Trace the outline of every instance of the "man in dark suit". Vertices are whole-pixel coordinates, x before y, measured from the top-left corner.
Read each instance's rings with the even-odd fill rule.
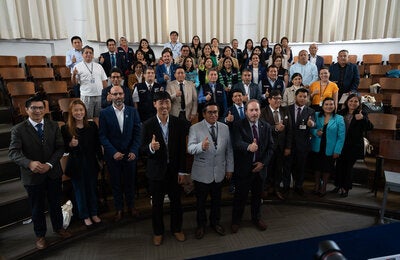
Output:
[[[273,156],[267,168],[268,175],[265,181],[265,186],[273,188],[275,194],[280,200],[284,200],[284,194],[288,192],[288,187],[284,187],[283,194],[280,190],[280,184],[284,174],[285,176],[289,172],[288,157],[290,155],[293,135],[292,126],[292,122],[287,108],[281,106],[282,97],[280,90],[272,90],[269,95],[268,100],[269,105],[263,109],[262,108],[261,118],[271,125],[273,129],[272,131],[272,135],[274,143],[273,148]]]
[[[241,51],[238,47],[238,41],[237,39],[233,39],[231,42],[232,50],[232,57],[236,58],[238,60],[240,67],[244,61],[243,60],[243,56],[242,49]]]
[[[308,90],[304,88],[300,88],[295,93],[295,104],[290,105],[288,108],[290,113],[290,117],[292,121],[293,134],[296,138],[292,138],[292,147],[290,159],[291,171],[293,175],[294,187],[295,192],[302,196],[304,195],[303,185],[305,168],[308,154],[311,149],[311,135],[310,131],[315,125],[315,111],[306,105],[308,101]],[[290,187],[290,171],[289,174],[283,176],[283,183],[284,187]]]
[[[242,82],[236,83],[233,87],[233,89],[241,89],[244,94],[243,98],[243,102],[246,103],[248,100],[253,99],[261,100],[261,94],[260,89],[258,85],[252,82],[252,72],[248,69],[244,69],[241,74]]]
[[[175,71],[177,67],[173,60],[173,55],[171,49],[167,48],[162,51],[161,61],[162,59],[162,64],[158,64],[156,68],[156,78],[158,83],[163,87],[166,92],[167,89],[167,84],[170,82],[175,80]]]
[[[117,52],[116,40],[112,39],[108,39],[106,42],[108,51],[109,52],[101,53],[99,60],[100,65],[101,64],[103,68],[106,73],[107,77],[110,77],[110,72],[112,68],[117,67],[122,71],[126,71],[125,65],[124,56]]]
[[[154,94],[161,91],[165,91],[165,89],[159,84],[155,82],[155,73],[154,68],[149,66],[144,72],[145,81],[141,83],[136,84],[133,94],[133,101],[136,109],[138,109],[141,121],[144,122],[148,119],[152,117],[156,114],[156,110],[153,105],[153,100]]]
[[[112,103],[112,96],[110,92],[111,88],[114,86],[121,86],[124,92],[124,104],[127,106],[134,106],[133,102],[131,92],[129,88],[121,85],[121,83],[123,79],[123,74],[121,70],[116,67],[111,69],[110,79],[112,84],[102,90],[101,105],[102,108],[106,108],[106,107],[111,105]]]
[[[316,65],[317,67],[318,73],[324,65],[324,58],[321,56],[317,55],[318,47],[316,44],[317,43],[312,43],[309,47],[309,55],[308,60],[312,63]]]
[[[125,203],[133,217],[138,217],[139,213],[134,206],[134,193],[137,156],[139,151],[140,143],[140,134],[141,130],[139,114],[135,108],[124,104],[124,94],[123,89],[119,86],[113,86],[110,91],[112,98],[112,105],[104,109],[100,112],[99,125],[99,133],[100,141],[104,148],[105,158],[110,175],[115,208],[116,209],[115,222],[122,219],[124,206],[123,197],[123,193],[125,196]]]
[[[239,88],[235,88],[231,90],[233,105],[230,107],[228,109],[224,116],[225,120],[225,122],[229,127],[231,131],[234,123],[235,122],[245,118],[245,112],[243,100],[243,93],[241,89]]]
[[[233,127],[234,169],[235,167],[236,189],[233,200],[232,221],[231,232],[237,234],[243,214],[249,191],[251,190],[251,218],[253,223],[258,229],[262,231],[266,230],[267,226],[262,220],[260,210],[261,204],[262,178],[261,174],[263,169],[269,164],[273,152],[272,148],[273,144],[272,135],[272,130],[270,125],[262,120],[259,120],[261,111],[259,101],[255,100],[250,100],[246,105],[246,118],[236,122]]]
[[[45,104],[42,98],[37,95],[28,99],[25,104],[25,109],[29,117],[28,119],[13,127],[11,133],[11,140],[8,154],[10,159],[20,166],[21,179],[28,194],[30,206],[31,206],[34,231],[37,238],[36,243],[36,248],[43,249],[47,247],[47,243],[45,237],[47,230],[45,212],[46,208],[45,203],[46,195],[48,202],[50,217],[54,232],[58,233],[61,237],[66,238],[72,235],[63,229],[63,219],[61,210],[62,180],[61,181],[62,172],[60,160],[64,152],[64,145],[61,133],[57,123],[48,119],[44,119]]]
[[[182,242],[186,239],[182,230],[183,210],[181,204],[181,189],[180,184],[184,183],[186,172],[186,144],[187,128],[185,122],[169,114],[171,109],[172,101],[168,92],[163,91],[155,93],[153,103],[158,113],[143,123],[141,149],[148,157],[146,175],[148,179],[152,198],[152,212],[153,238],[153,244],[157,246],[161,245],[164,233],[163,210],[164,197],[167,193],[170,201],[171,231],[176,239]]]
[[[285,88],[284,82],[280,79],[278,77],[278,68],[274,65],[270,65],[267,69],[267,76],[262,79],[261,96],[261,106],[264,107],[268,104],[268,97],[270,92],[275,89],[280,90],[283,95]]]
[[[357,92],[358,87],[360,80],[359,72],[356,65],[349,62],[348,53],[347,49],[339,51],[337,59],[338,61],[337,63],[333,64],[329,67],[330,76],[330,80],[336,83],[339,88],[339,94],[338,99],[339,101],[344,93]]]

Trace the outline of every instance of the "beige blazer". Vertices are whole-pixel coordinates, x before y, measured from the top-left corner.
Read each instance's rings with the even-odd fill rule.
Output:
[[[190,122],[197,114],[197,93],[194,82],[184,80],[183,84],[184,84],[185,107],[185,111],[186,119]],[[180,89],[179,82],[175,80],[168,83],[167,87],[167,91],[170,95],[172,100],[172,105],[170,114],[178,117],[181,110],[181,97],[177,97],[176,94]]]

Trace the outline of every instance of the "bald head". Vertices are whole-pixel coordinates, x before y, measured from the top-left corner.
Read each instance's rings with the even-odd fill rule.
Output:
[[[307,50],[301,50],[299,53],[298,59],[300,64],[304,65],[307,64],[308,58],[308,54]]]

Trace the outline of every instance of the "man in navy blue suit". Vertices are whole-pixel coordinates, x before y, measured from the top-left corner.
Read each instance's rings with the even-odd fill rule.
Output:
[[[99,125],[99,134],[101,143],[104,147],[105,159],[109,170],[116,212],[115,221],[122,220],[124,206],[123,193],[125,196],[125,203],[133,217],[138,217],[139,213],[134,207],[134,182],[135,178],[137,157],[139,151],[141,130],[139,114],[135,108],[124,104],[124,90],[119,86],[113,86],[110,91],[112,98],[112,105],[102,110],[100,114]]]
[[[103,68],[106,73],[107,77],[110,77],[110,72],[112,68],[117,67],[122,71],[126,71],[124,57],[119,53],[117,51],[116,41],[113,39],[108,39],[106,43],[107,45],[108,52],[103,53],[100,55],[99,62],[102,66]]]
[[[312,63],[316,65],[317,67],[318,73],[321,69],[323,65],[324,67],[324,58],[321,56],[317,55],[318,47],[316,44],[317,43],[312,43],[309,47],[309,55],[308,60]]]

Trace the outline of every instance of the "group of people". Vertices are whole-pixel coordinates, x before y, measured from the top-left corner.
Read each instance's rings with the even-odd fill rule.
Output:
[[[315,176],[314,194],[324,197],[330,173],[336,175],[334,192],[346,198],[351,187],[351,171],[356,160],[364,156],[363,133],[373,127],[361,107],[360,99],[356,92],[358,84],[353,65],[348,62],[348,53],[345,49],[339,52],[338,62],[329,68],[322,66],[320,56],[316,56],[316,44],[310,45],[310,56],[306,50],[299,51],[299,62],[291,65],[293,57],[286,37],[271,50],[267,38],[262,38],[261,45],[253,48],[253,41],[248,39],[242,52],[237,48],[237,40],[232,40],[232,46],[219,49],[217,38],[201,47],[199,36],[194,36],[191,47],[178,43],[178,32],[170,32],[171,41],[167,43],[156,66],[155,57],[146,39],[140,43],[142,52],[130,50],[124,37],[120,39],[121,46],[117,48],[114,39],[107,40],[108,53],[100,54],[99,63],[93,61],[94,51],[89,45],[82,48],[82,40],[76,35],[70,40],[75,49],[67,52],[67,64],[71,69],[72,81],[81,98],[71,102],[67,122],[60,130],[54,122],[44,118],[44,101],[38,96],[27,99],[25,106],[29,119],[13,127],[9,155],[21,168],[22,180],[29,196],[35,233],[37,237],[36,247],[42,249],[47,247],[44,208],[46,191],[53,229],[64,237],[71,235],[62,228],[60,204],[62,172],[59,161],[64,151],[70,153],[64,174],[71,176],[80,219],[89,227],[103,222],[98,215],[96,186],[99,169],[105,160],[109,172],[115,209],[115,221],[122,220],[125,207],[132,217],[140,217],[134,202],[136,163],[141,156],[147,160],[146,174],[152,199],[153,244],[161,246],[165,230],[163,220],[164,195],[168,195],[170,203],[171,231],[177,241],[185,241],[186,237],[182,230],[183,212],[181,202],[181,185],[193,179],[195,189],[197,212],[196,238],[203,238],[207,226],[206,199],[212,197],[208,224],[219,234],[224,236],[225,230],[220,222],[221,192],[224,179],[230,181],[234,191],[231,225],[231,232],[238,233],[249,191],[251,191],[251,221],[260,230],[266,230],[267,226],[260,215],[261,198],[271,191],[282,201],[288,196],[293,176],[293,189],[300,197],[304,195],[303,184],[307,159],[311,160]],[[186,152],[194,156],[192,168],[188,169],[186,163]],[[345,101],[341,110],[337,101],[343,94]],[[135,83],[130,87],[128,78],[133,75]],[[90,120],[99,117],[99,126]]]

